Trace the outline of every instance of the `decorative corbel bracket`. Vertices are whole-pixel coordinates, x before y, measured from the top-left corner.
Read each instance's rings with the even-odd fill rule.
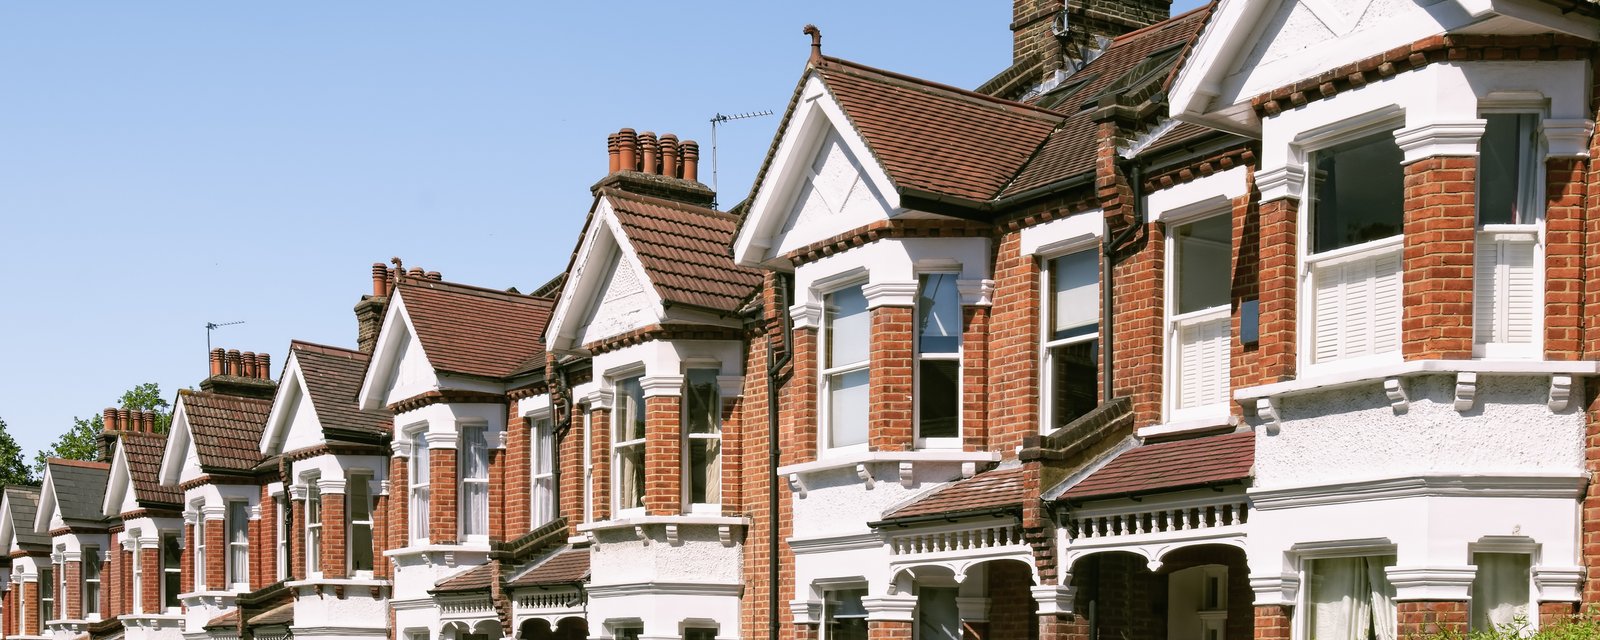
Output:
[[[1566,409],[1570,403],[1574,378],[1570,375],[1552,375],[1547,407],[1553,412],[1560,412]]]
[[[807,488],[803,481],[803,477],[798,473],[792,473],[788,475],[788,482],[792,491],[796,492],[799,498],[804,499],[807,495]]]
[[[910,461],[901,461],[899,464],[899,482],[905,488],[909,489],[913,487],[914,483],[914,463]]]
[[[643,525],[635,525],[633,528],[637,539],[647,546],[650,544],[650,539]]]
[[[1278,408],[1271,398],[1264,397],[1256,399],[1256,414],[1262,421],[1268,435],[1276,435],[1281,431],[1282,423]]]
[[[1454,405],[1455,411],[1464,412],[1469,410],[1474,406],[1477,392],[1477,372],[1459,372],[1457,376]]]
[[[723,524],[718,526],[718,534],[720,543],[725,547],[730,547],[734,546],[733,531],[732,525]]]
[[[1396,415],[1406,413],[1409,409],[1409,400],[1402,380],[1397,377],[1384,379],[1384,389],[1393,410]]]
[[[871,490],[875,488],[876,480],[869,466],[864,463],[856,464],[856,472],[859,478],[864,481],[866,490]]]
[[[963,462],[961,468],[962,478],[970,478],[977,474],[977,463],[968,461],[970,462]]]
[[[681,539],[679,533],[679,528],[677,524],[666,524],[664,527],[666,539],[670,546],[679,546],[681,543]]]

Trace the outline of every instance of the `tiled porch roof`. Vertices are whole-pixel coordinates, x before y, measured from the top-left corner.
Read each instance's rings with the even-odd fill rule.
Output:
[[[1058,499],[1073,502],[1176,490],[1246,480],[1252,476],[1255,446],[1254,433],[1244,432],[1139,446],[1122,453],[1098,470],[1064,492]]]
[[[568,548],[557,552],[522,575],[510,580],[507,585],[510,588],[580,583],[587,580],[590,572],[590,550]]]
[[[455,593],[484,590],[488,590],[497,578],[496,566],[492,564],[483,564],[439,581],[430,592],[435,594],[444,593]]]
[[[894,511],[884,518],[885,522],[925,516],[967,514],[988,511],[1020,508],[1025,498],[1025,479],[1023,466],[987,471],[949,484],[917,500]]]

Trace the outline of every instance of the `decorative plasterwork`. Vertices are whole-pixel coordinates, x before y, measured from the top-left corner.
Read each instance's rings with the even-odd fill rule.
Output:
[[[914,483],[914,463],[910,461],[903,461],[899,463],[899,482],[905,488],[909,489],[913,487]]]
[[[1573,377],[1569,375],[1552,375],[1551,384],[1547,405],[1552,412],[1560,412],[1566,409],[1570,402],[1573,386]]]
[[[961,279],[956,282],[961,299],[961,304],[965,306],[992,306],[992,298],[995,286],[995,281],[991,279],[973,280]]]
[[[1030,592],[1038,606],[1037,611],[1038,615],[1058,615],[1074,613],[1073,605],[1076,589],[1070,586],[1052,585],[1030,586]],[[1064,572],[1058,577],[1059,581],[1070,583],[1070,574]]]
[[[1257,416],[1269,435],[1276,435],[1281,431],[1282,425],[1281,417],[1275,402],[1272,398],[1265,397],[1257,399],[1255,407]]]
[[[869,465],[865,463],[855,465],[856,475],[864,482],[866,490],[871,490],[875,488],[876,480]]]
[[[1585,577],[1585,569],[1580,566],[1563,567],[1553,566],[1535,566],[1533,570],[1535,584],[1538,588],[1537,600],[1542,601],[1581,602],[1582,587]]]
[[[648,375],[640,378],[640,387],[645,397],[676,397],[681,396],[685,376],[679,375]]]
[[[870,309],[887,306],[908,307],[915,305],[919,286],[915,280],[903,282],[875,282],[863,286],[862,291]]]
[[[1575,499],[1582,496],[1588,475],[1580,472],[1515,475],[1479,475],[1433,474],[1396,478],[1385,478],[1276,489],[1248,489],[1252,508],[1263,511],[1289,508],[1423,497],[1489,497]]]
[[[915,622],[914,616],[917,600],[913,595],[887,595],[885,596],[870,596],[862,599],[863,605],[867,612],[867,618],[869,622],[880,621]]]
[[[1589,142],[1594,132],[1596,122],[1586,119],[1545,119],[1542,123],[1542,131],[1546,144],[1548,158],[1590,158]]]
[[[1260,202],[1266,202],[1286,198],[1299,199],[1303,192],[1305,176],[1305,170],[1301,165],[1291,164],[1260,171],[1255,174],[1256,185],[1261,195]]]
[[[1384,389],[1393,410],[1396,415],[1403,414],[1409,410],[1409,400],[1405,388],[1401,379],[1397,378],[1389,378],[1384,380]]]
[[[1258,605],[1295,605],[1300,584],[1299,575],[1287,572],[1279,574],[1250,575],[1249,580],[1251,587],[1255,594],[1254,603]]]
[[[791,473],[787,475],[787,480],[791,490],[797,494],[799,498],[803,499],[807,497],[807,488],[805,485],[803,476],[799,473]]]
[[[823,304],[819,301],[809,301],[790,306],[789,311],[793,328],[798,329],[820,327],[824,310]]]
[[[1471,410],[1474,405],[1477,392],[1477,374],[1473,372],[1459,372],[1457,376],[1455,391],[1454,407],[1459,413]]]
[[[791,600],[789,604],[794,624],[818,624],[821,620],[823,602],[819,600]]]
[[[1404,162],[1408,163],[1435,156],[1477,156],[1478,146],[1484,132],[1487,121],[1482,119],[1467,120],[1426,123],[1397,130],[1394,135],[1397,143],[1404,153]]]
[[[1470,588],[1476,573],[1476,567],[1468,566],[1423,566],[1407,567],[1393,566],[1386,569],[1387,578],[1396,590],[1396,598],[1404,600],[1430,600],[1461,601],[1468,600]]]

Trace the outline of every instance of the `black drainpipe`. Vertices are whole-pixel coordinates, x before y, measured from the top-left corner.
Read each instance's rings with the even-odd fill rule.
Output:
[[[769,554],[768,589],[769,640],[777,640],[780,635],[779,569],[778,556],[779,534],[779,485],[778,470],[781,452],[778,443],[779,415],[778,390],[792,376],[792,370],[786,374],[780,372],[790,363],[793,350],[792,322],[789,313],[789,303],[791,283],[789,274],[777,273],[774,278],[776,310],[782,324],[783,351],[778,358],[772,357],[771,341],[768,342],[767,387],[769,454],[770,464],[768,507],[769,521],[768,544]]]
[[[1134,218],[1132,223],[1113,237],[1107,236],[1102,245],[1103,261],[1102,295],[1104,343],[1102,347],[1103,371],[1103,403],[1110,403],[1115,397],[1114,384],[1113,348],[1114,304],[1113,291],[1115,266],[1131,255],[1121,255],[1133,239],[1145,226],[1145,209],[1143,201],[1142,168],[1133,158],[1116,164],[1130,168],[1130,185]]]

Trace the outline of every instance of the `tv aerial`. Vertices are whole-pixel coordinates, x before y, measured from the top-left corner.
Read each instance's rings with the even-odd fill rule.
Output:
[[[712,187],[714,192],[718,192],[717,128],[719,124],[732,121],[750,119],[759,117],[770,116],[773,112],[768,110],[755,111],[737,114],[723,114],[719,112],[710,119],[712,131],[711,140],[713,183]],[[717,206],[714,198],[713,209]]]
[[[235,321],[231,322],[226,322],[222,323],[208,322],[204,325],[207,331],[207,351],[208,353],[212,350],[211,335],[212,331],[222,327],[244,324],[246,321]]]

